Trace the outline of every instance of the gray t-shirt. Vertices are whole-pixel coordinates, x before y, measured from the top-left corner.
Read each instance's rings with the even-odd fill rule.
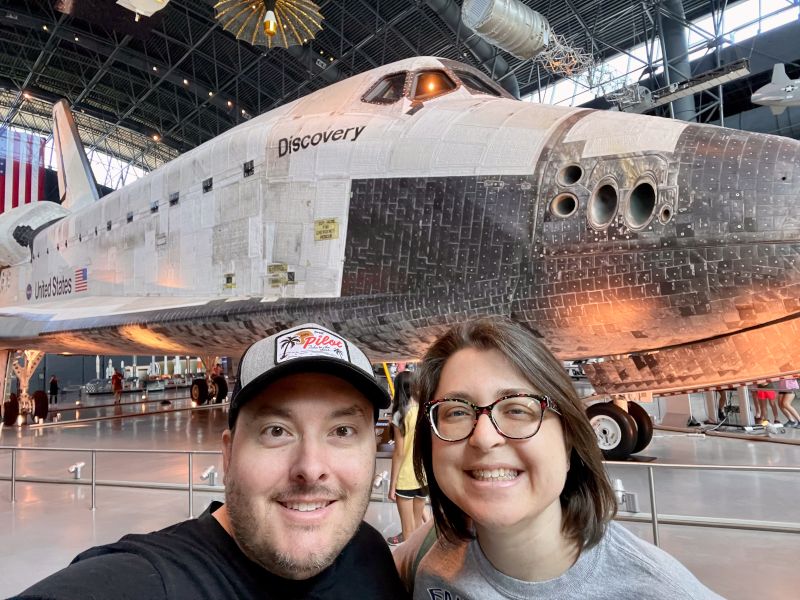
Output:
[[[496,570],[486,558],[476,539],[454,546],[435,543],[419,563],[414,584],[413,600],[476,600],[509,599],[532,600],[540,599],[579,600],[605,599],[626,600],[712,600],[722,598],[704,586],[677,560],[665,552],[639,538],[617,523],[611,522],[600,543],[582,553],[574,565],[558,578],[540,582],[530,582],[514,579]],[[394,557],[401,577],[408,587],[414,560],[424,537],[423,526],[405,543],[395,548]]]

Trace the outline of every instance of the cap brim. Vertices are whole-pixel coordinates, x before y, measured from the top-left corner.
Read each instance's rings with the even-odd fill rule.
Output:
[[[391,400],[386,390],[373,378],[364,373],[361,369],[341,360],[319,356],[295,359],[276,366],[254,379],[235,393],[231,401],[229,412],[229,429],[234,427],[241,407],[272,383],[283,377],[298,373],[320,373],[332,375],[345,380],[368,399],[374,405],[374,418],[377,422],[379,410],[388,408],[391,404]]]

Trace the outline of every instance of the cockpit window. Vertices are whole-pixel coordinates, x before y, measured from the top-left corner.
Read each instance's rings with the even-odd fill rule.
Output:
[[[363,100],[367,102],[383,104],[391,104],[402,98],[404,94],[404,88],[406,76],[406,72],[402,72],[386,76],[381,80],[364,96]]]
[[[475,74],[465,71],[455,71],[456,75],[460,78],[463,84],[471,91],[490,95],[498,97],[502,95],[500,91],[491,85],[489,82],[485,81]]]
[[[456,84],[445,72],[437,70],[424,71],[417,74],[413,88],[412,99],[417,101],[422,100],[428,100],[449,92],[456,88]]]

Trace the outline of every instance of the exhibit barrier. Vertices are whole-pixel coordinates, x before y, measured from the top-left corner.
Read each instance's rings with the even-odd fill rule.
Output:
[[[188,492],[188,510],[190,518],[194,517],[194,496],[196,492],[223,493],[224,485],[195,484],[194,457],[212,456],[220,460],[222,451],[209,450],[92,449],[78,448],[25,448],[0,445],[0,453],[10,453],[10,475],[0,475],[0,480],[10,481],[10,502],[16,502],[16,487],[18,483],[29,483],[91,486],[91,510],[97,509],[97,487],[106,487],[137,489],[145,489]],[[665,463],[615,462],[607,460],[605,467],[646,470],[650,507],[650,512],[618,512],[617,520],[630,522],[651,523],[654,545],[660,545],[660,524],[673,525],[800,534],[800,523],[781,522],[728,518],[697,517],[682,515],[659,514],[656,486],[656,472],[665,470],[718,471],[745,473],[800,473],[800,467],[750,466],[742,465],[698,465]],[[108,454],[155,455],[185,456],[187,468],[186,483],[169,483],[104,480],[97,479],[97,456]],[[20,475],[17,471],[17,455],[25,452],[74,453],[87,455],[90,460],[90,478],[83,480],[74,476],[61,478]],[[199,477],[208,481],[208,467]],[[75,474],[74,469],[68,472]]]

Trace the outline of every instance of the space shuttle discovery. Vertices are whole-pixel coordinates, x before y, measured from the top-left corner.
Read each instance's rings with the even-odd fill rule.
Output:
[[[61,195],[72,202],[29,205],[0,216],[0,348],[95,354],[217,354],[237,357],[252,341],[293,324],[317,321],[359,341],[375,359],[415,359],[449,323],[477,315],[507,315],[531,328],[563,359],[606,359],[585,365],[598,392],[661,391],[789,374],[800,367],[800,143],[791,139],[639,115],[540,105],[515,100],[476,69],[450,60],[419,56],[362,73],[243,123],[134,183],[98,200],[79,158],[79,141],[58,104],[55,112],[64,164]]]

